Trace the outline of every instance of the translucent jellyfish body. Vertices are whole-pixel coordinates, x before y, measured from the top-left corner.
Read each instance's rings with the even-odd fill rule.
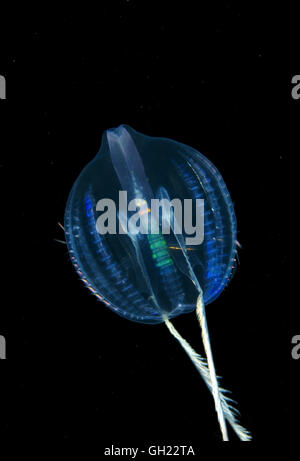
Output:
[[[210,161],[196,150],[186,145],[169,139],[151,137],[138,133],[126,125],[104,132],[99,153],[84,169],[74,184],[68,200],[65,216],[65,226],[67,243],[74,264],[81,277],[92,291],[113,310],[122,316],[134,321],[145,323],[160,323],[166,317],[170,318],[195,309],[199,285],[202,290],[205,304],[211,303],[221,293],[231,276],[236,250],[236,220],[230,196],[221,175]],[[170,207],[170,233],[163,232],[163,206],[154,233],[151,224],[151,199],[172,201],[176,199],[177,208]],[[133,199],[136,204],[146,203],[147,216],[141,216],[141,220],[148,219],[149,225],[144,233],[132,234],[127,224],[136,212],[128,210],[128,205]],[[111,227],[105,235],[97,231],[97,221],[103,211],[107,211],[107,225]],[[174,215],[177,211],[180,219],[180,209],[182,234],[176,234],[174,227]],[[198,234],[203,231],[203,235],[193,240],[191,232],[196,232],[190,217],[204,228],[197,230]],[[97,205],[101,199],[109,199],[108,208],[97,212]],[[120,190],[127,193],[120,195]]]

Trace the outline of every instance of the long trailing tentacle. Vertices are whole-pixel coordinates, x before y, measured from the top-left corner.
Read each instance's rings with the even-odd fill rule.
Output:
[[[196,352],[184,338],[180,334],[166,316],[165,321],[166,325],[170,332],[178,341],[192,361],[203,379],[211,393],[212,391],[212,383],[210,374],[208,366],[206,359]],[[225,418],[231,426],[241,441],[250,441],[251,437],[250,433],[243,427],[239,423],[236,416],[240,413],[230,404],[234,401],[225,395],[228,391],[220,387],[219,388],[219,393],[221,406],[224,414]]]
[[[215,406],[220,427],[223,439],[223,441],[229,441],[228,436],[224,413],[221,402],[220,395],[219,387],[216,374],[213,358],[210,341],[208,328],[206,318],[205,309],[202,297],[202,293],[197,298],[196,313],[201,327],[201,331],[204,348],[206,354],[211,384],[211,389],[214,400]]]

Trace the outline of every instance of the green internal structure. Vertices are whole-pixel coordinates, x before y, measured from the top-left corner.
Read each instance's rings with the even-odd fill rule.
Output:
[[[152,253],[152,257],[155,263],[155,267],[163,268],[174,264],[169,254],[167,243],[161,234],[148,234],[147,236],[149,243],[150,248]]]

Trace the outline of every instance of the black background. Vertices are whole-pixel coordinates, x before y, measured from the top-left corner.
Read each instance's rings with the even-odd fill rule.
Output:
[[[296,422],[300,409],[298,394],[300,361],[291,359],[291,337],[300,334],[297,265],[299,234],[297,195],[300,101],[291,98],[292,75],[300,74],[296,16],[294,10],[267,10],[229,2],[196,7],[198,2],[101,2],[98,11],[51,11],[45,8],[36,21],[27,19],[21,25],[13,19],[1,31],[0,73],[7,78],[7,100],[0,100],[1,161],[0,166],[1,210],[1,292],[0,331],[7,341],[7,361],[1,361],[2,407],[1,435],[75,443],[79,439],[96,443],[99,455],[109,445],[146,447],[152,444],[192,444],[196,450],[203,442],[217,443],[220,439],[212,398],[191,363],[164,325],[152,326],[132,323],[119,317],[97,301],[79,280],[70,262],[66,247],[54,239],[64,240],[64,235],[58,224],[63,222],[64,208],[71,187],[82,169],[98,152],[103,130],[124,123],[147,135],[168,137],[195,147],[210,159],[221,172],[234,202],[238,223],[238,238],[243,247],[239,252],[240,264],[232,281],[219,298],[206,309],[217,371],[225,388],[229,388],[241,412],[241,423],[253,433],[254,442],[297,440],[298,428]],[[174,319],[174,325],[202,353],[200,331],[193,313]]]

